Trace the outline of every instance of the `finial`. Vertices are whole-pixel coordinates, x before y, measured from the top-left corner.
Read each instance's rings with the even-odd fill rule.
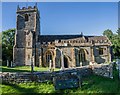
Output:
[[[17,6],[17,10],[21,9],[20,8],[18,4]]]
[[[83,32],[81,32],[81,36],[83,36]]]
[[[37,3],[36,1],[34,8],[37,8]]]

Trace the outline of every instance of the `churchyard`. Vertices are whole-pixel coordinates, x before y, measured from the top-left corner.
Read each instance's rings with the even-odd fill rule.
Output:
[[[112,63],[113,64],[112,67],[114,69],[105,69],[108,68],[108,65],[103,65],[100,69],[100,64],[99,66],[89,67],[90,66],[86,67],[86,66],[81,68],[67,69],[63,71],[59,71],[59,69],[55,69],[55,71],[50,73],[49,68],[46,68],[34,67],[34,72],[31,74],[31,67],[26,66],[20,67],[16,67],[12,68],[3,66],[2,69],[4,74],[10,73],[9,74],[9,78],[5,79],[5,80],[3,79],[1,86],[3,95],[4,94],[8,94],[16,93],[21,94],[32,93],[36,94],[43,93],[61,93],[65,94],[74,93],[84,93],[88,94],[97,93],[120,93],[120,89],[119,70],[119,63],[118,61],[118,65],[116,61],[116,64]],[[32,74],[36,76],[31,77],[33,78],[32,79],[29,77],[27,76],[31,76]],[[70,85],[70,81],[72,83],[76,83],[76,85]],[[56,76],[60,76],[56,78],[59,81],[55,81],[55,78]],[[77,81],[77,76],[81,76],[80,77]],[[64,86],[60,86],[59,83],[60,83]],[[68,86],[63,85],[66,84],[68,85]],[[73,76],[74,77],[76,77],[74,80]],[[72,77],[71,79],[70,76],[72,76]],[[25,75],[26,77],[23,77]],[[57,85],[57,87],[54,86]],[[102,73],[105,72],[107,73]],[[112,71],[112,76],[111,74]],[[59,89],[62,88],[64,89]],[[22,75],[22,78],[21,76]],[[64,81],[65,80],[67,81]]]

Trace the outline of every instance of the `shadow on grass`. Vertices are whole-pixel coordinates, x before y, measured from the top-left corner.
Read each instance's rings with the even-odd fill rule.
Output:
[[[54,89],[52,88],[49,89],[53,91],[50,92],[54,92],[52,94],[62,93],[61,94],[61,95],[65,94],[69,95],[69,93],[90,93],[88,94],[93,93],[97,93],[95,94],[100,93],[98,94],[103,93],[107,94],[110,93],[116,94],[117,92],[118,94],[119,95],[120,91],[120,80],[118,78],[118,72],[115,68],[114,66],[113,69],[113,74],[114,78],[112,79],[107,78],[100,76],[94,75],[88,76],[90,77],[83,78],[83,84],[82,88],[76,88],[70,89],[60,90],[54,91]],[[29,95],[33,95],[34,93],[34,95],[41,94],[37,92],[35,87],[31,88],[26,88],[18,86],[20,85],[11,84],[7,84],[12,87],[18,91],[18,94],[16,93],[18,95],[26,95],[28,93]],[[41,88],[44,89],[46,90],[46,87],[49,87],[49,84],[48,86]],[[12,94],[7,94],[10,95]],[[6,83],[5,85],[7,85]]]
[[[15,84],[3,83],[4,85],[9,86],[14,89],[18,91],[19,92],[15,92],[11,93],[13,92],[9,93],[2,93],[2,95],[27,95],[25,94],[34,95],[38,95],[39,93],[35,91],[35,88],[30,88],[20,87],[19,85]]]
[[[82,80],[84,80],[82,90],[90,91],[94,91],[100,93],[98,92],[103,93],[119,93],[120,95],[120,83],[118,70],[116,70],[115,64],[113,67],[113,79],[107,78],[101,76],[95,75],[93,75],[85,79]]]

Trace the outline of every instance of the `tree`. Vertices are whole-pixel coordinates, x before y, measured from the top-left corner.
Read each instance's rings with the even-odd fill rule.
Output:
[[[10,30],[3,31],[2,34],[2,57],[3,63],[7,60],[12,61],[13,59],[13,51],[14,41],[15,29],[8,29]]]
[[[103,32],[103,35],[106,35],[112,43],[113,52],[114,56],[120,57],[120,28],[117,30],[117,34],[115,34],[110,30],[108,29]]]
[[[113,34],[114,33],[110,30],[108,29],[104,31],[103,34],[104,35],[106,35],[111,41]]]

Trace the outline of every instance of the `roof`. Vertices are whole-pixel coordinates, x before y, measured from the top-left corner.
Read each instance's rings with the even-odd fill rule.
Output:
[[[38,40],[40,42],[52,42],[56,40],[65,40],[76,39],[80,40],[78,39],[84,37],[87,42],[90,41],[96,41],[94,42],[101,41],[108,41],[109,39],[105,36],[89,36],[75,35],[39,35]]]
[[[39,35],[38,41],[41,42],[51,42],[57,40],[65,40],[70,39],[79,38],[83,36],[81,35]]]

